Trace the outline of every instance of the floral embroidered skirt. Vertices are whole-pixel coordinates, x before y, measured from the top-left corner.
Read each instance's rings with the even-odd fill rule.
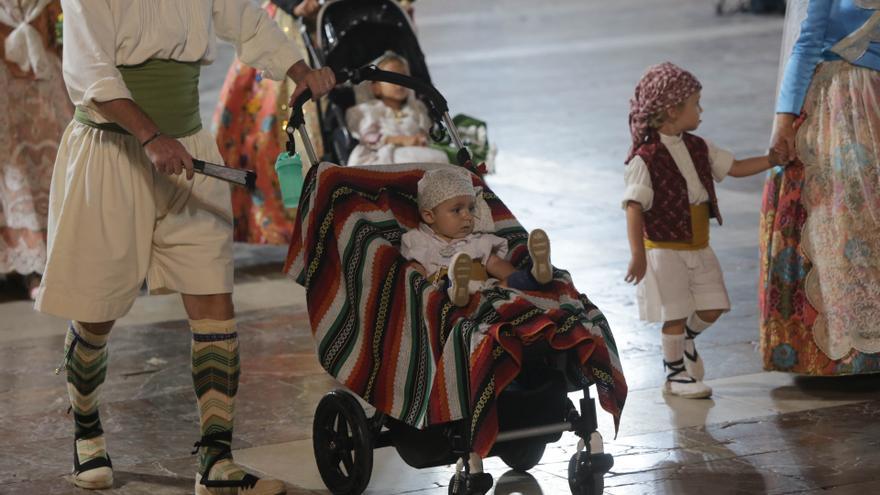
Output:
[[[764,190],[760,235],[761,260],[759,294],[762,354],[765,369],[816,375],[840,375],[880,372],[880,193],[880,72],[838,61],[823,63],[817,68],[805,102],[803,119],[797,134],[798,159],[791,167],[771,169]]]
[[[17,272],[23,274],[42,273],[46,262],[46,234],[50,185],[58,144],[66,126],[70,122],[73,112],[62,78],[60,60],[51,54],[52,62],[51,76],[47,79],[36,80],[29,77],[15,77],[4,62],[0,60],[0,125],[0,226],[0,273]]]
[[[257,171],[256,190],[252,193],[242,188],[233,189],[234,241],[264,244],[288,244],[293,230],[293,212],[288,212],[284,207],[276,173],[274,167],[278,155],[284,148],[287,138],[284,128],[290,113],[288,101],[296,85],[288,78],[280,82],[262,78],[259,71],[243,64],[237,58],[230,68],[220,94],[212,125],[220,151],[227,166]],[[290,15],[267,1],[265,8],[286,34],[297,43],[303,56],[307,53],[298,32],[298,28]],[[316,152],[320,157],[323,152],[320,130],[315,104],[310,101],[305,107],[306,124]],[[297,132],[297,150],[303,149]],[[304,166],[308,167],[308,159],[303,156]]]

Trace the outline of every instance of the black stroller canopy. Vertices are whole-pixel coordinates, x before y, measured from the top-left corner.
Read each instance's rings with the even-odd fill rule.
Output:
[[[326,65],[338,72],[342,69],[354,69],[370,63],[388,51],[392,51],[404,57],[409,63],[411,75],[429,84],[430,78],[421,48],[406,14],[392,0],[339,0],[325,6],[319,18],[319,47],[323,53]]]

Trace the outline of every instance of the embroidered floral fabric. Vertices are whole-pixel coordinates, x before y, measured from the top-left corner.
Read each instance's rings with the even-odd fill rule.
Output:
[[[772,170],[765,188],[761,235],[761,340],[765,368],[821,375],[880,372],[880,274],[880,72],[838,61],[820,64],[814,76],[804,108],[805,117],[797,135],[799,162],[785,170]]]
[[[290,111],[287,104],[296,85],[290,80],[276,81],[261,77],[259,71],[243,64],[237,58],[230,68],[221,91],[212,126],[224,162],[231,167],[257,171],[256,190],[252,193],[242,188],[234,188],[232,195],[234,222],[234,241],[262,244],[287,244],[293,231],[292,214],[285,209],[274,165],[288,138],[284,130]],[[266,3],[264,7],[287,35],[297,43],[301,53],[307,53],[291,16],[271,3]],[[309,101],[304,108],[306,125],[315,150],[320,157],[323,153],[323,147],[315,102]],[[295,133],[298,151],[303,149],[299,134]]]
[[[50,184],[58,143],[72,115],[72,108],[62,79],[60,59],[53,50],[47,49],[39,59],[40,77],[36,78],[33,73],[16,71],[17,66],[0,57],[0,110],[0,161],[0,273],[17,272],[23,274],[42,273],[46,262],[46,233]],[[48,29],[41,29],[40,35],[48,35]],[[59,10],[53,3],[53,8],[52,12]]]

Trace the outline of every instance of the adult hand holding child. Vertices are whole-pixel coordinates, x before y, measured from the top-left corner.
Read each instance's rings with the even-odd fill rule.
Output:
[[[786,113],[778,113],[775,119],[773,132],[771,136],[771,162],[775,165],[788,163],[792,161],[796,158],[796,151],[795,143],[796,133],[794,125],[795,119],[795,115]]]

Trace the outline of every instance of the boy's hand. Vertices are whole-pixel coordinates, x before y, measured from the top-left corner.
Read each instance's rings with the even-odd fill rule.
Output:
[[[646,257],[643,252],[641,255],[636,255],[632,256],[625,279],[625,282],[637,285],[645,276],[647,266]]]
[[[786,166],[788,163],[783,158],[780,152],[775,149],[770,149],[768,155],[768,160],[771,167],[776,166]]]

